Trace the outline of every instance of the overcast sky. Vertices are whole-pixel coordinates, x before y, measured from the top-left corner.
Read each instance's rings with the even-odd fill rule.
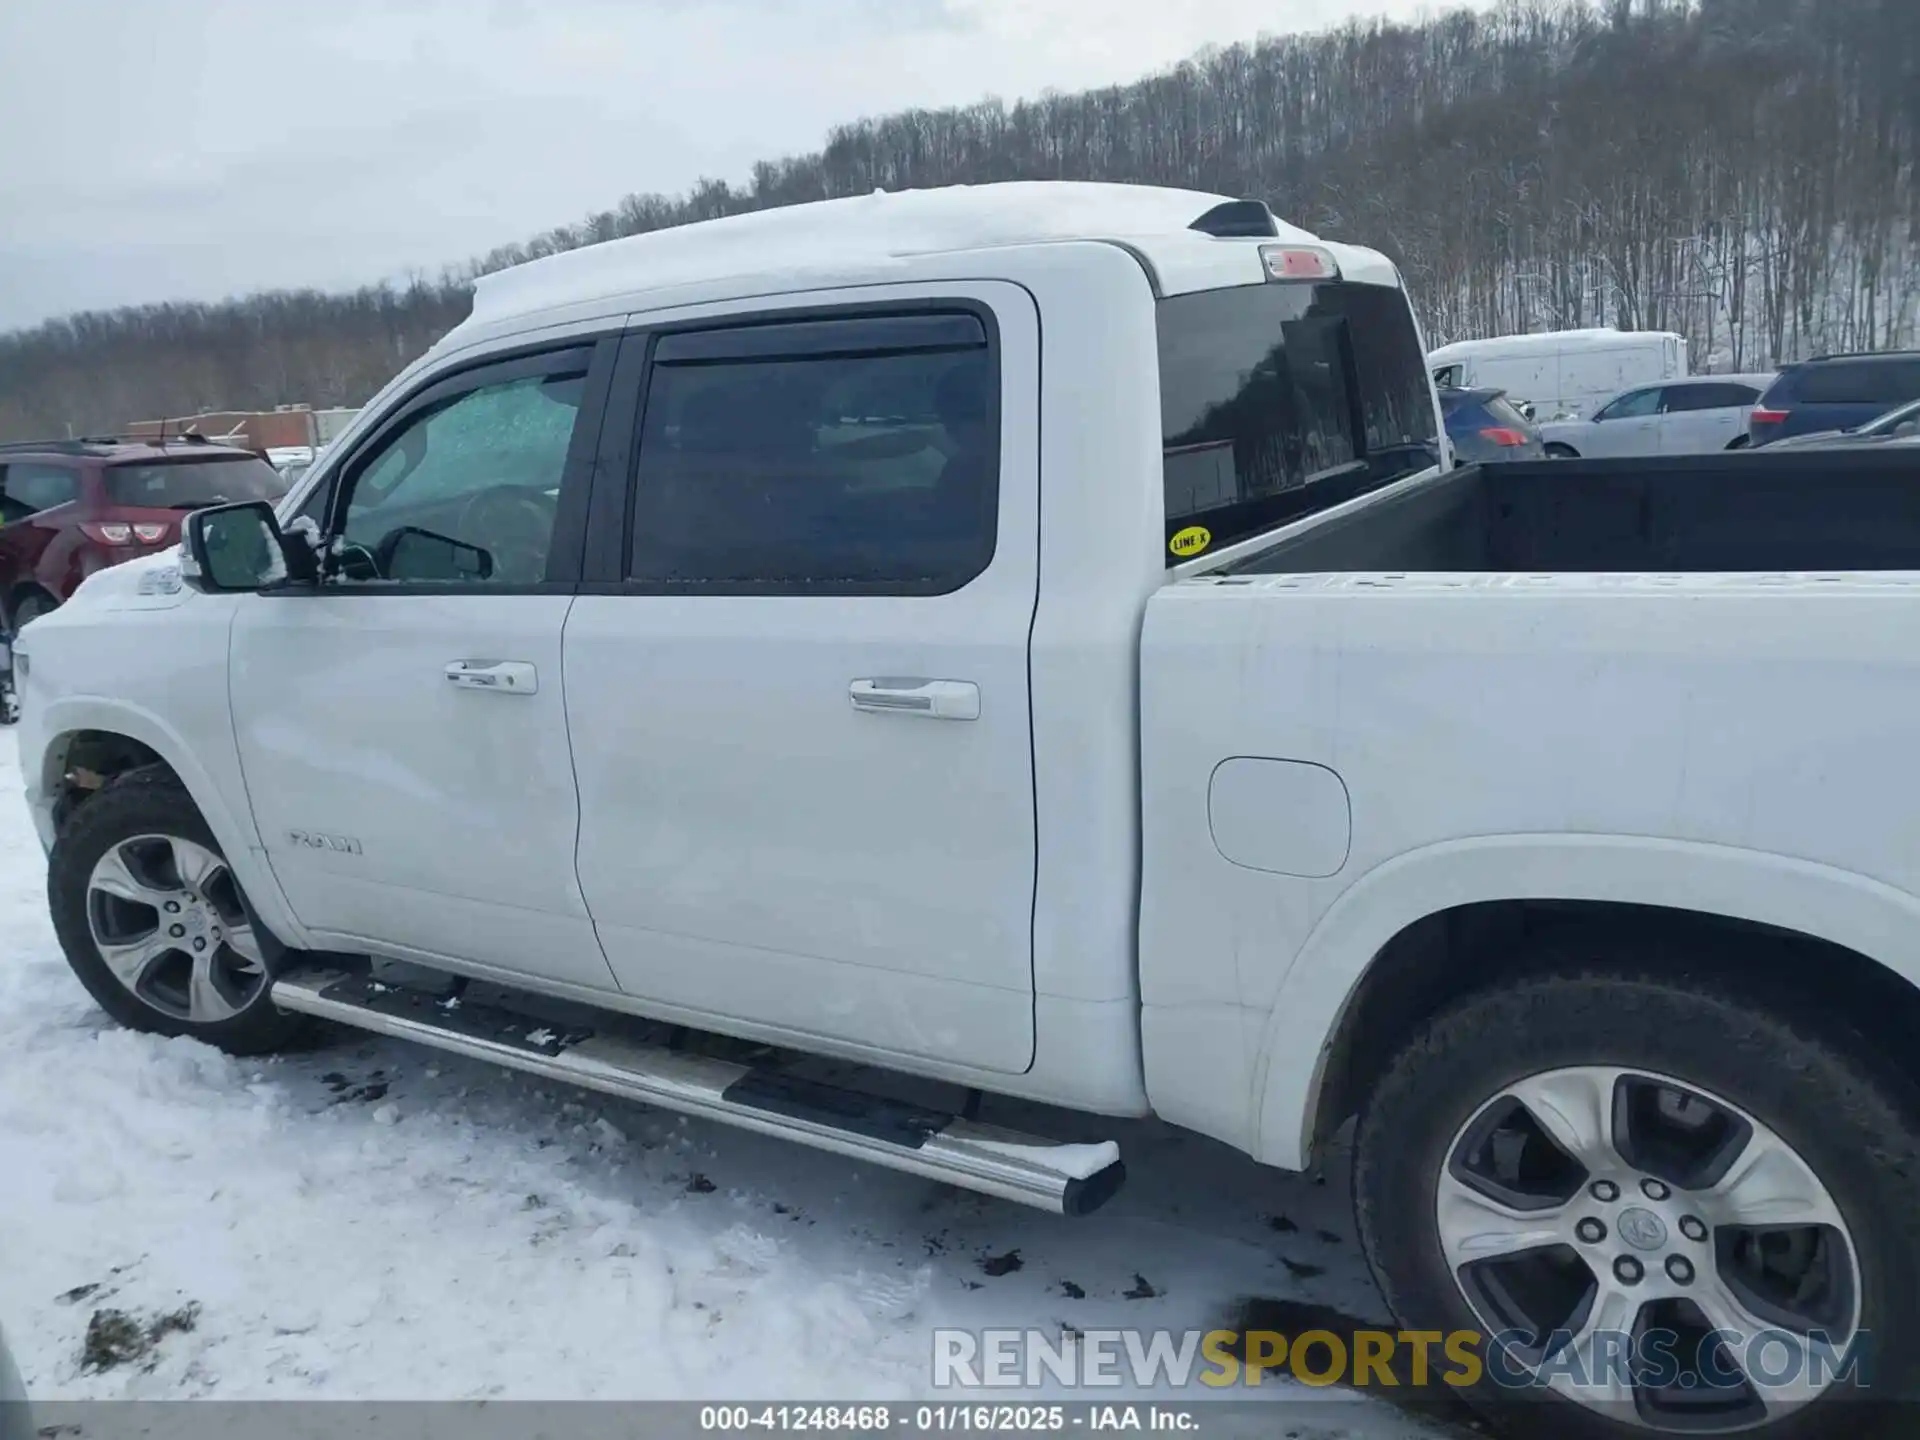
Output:
[[[680,191],[703,174],[743,181],[754,160],[816,149],[833,123],[917,105],[933,107],[1121,82],[1169,65],[1206,45],[1332,25],[1356,14],[1410,18],[1435,7],[1431,0],[0,0],[0,330],[69,311],[175,298],[213,298],[274,286],[349,286],[453,262],[610,206],[630,191]]]

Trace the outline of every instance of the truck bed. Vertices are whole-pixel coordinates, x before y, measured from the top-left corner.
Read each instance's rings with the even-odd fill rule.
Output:
[[[1913,779],[1920,713],[1920,456],[1784,453],[1641,462],[1556,462],[1461,469],[1306,526],[1235,568],[1163,586],[1149,601],[1141,642],[1142,895],[1140,969],[1146,1079],[1157,1113],[1240,1144],[1243,1096],[1320,1044],[1374,955],[1421,917],[1500,899],[1661,905],[1822,935],[1900,968],[1920,966],[1920,804]],[[1270,1096],[1253,1152],[1286,1163],[1305,1152],[1296,1122],[1312,1095],[1300,1086]]]
[[[1223,572],[1237,575],[1340,572],[1655,573],[1920,570],[1920,447],[1895,450],[1742,452],[1645,460],[1567,460],[1464,467],[1290,537]]]

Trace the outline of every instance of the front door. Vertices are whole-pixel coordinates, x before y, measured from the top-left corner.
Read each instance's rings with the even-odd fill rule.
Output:
[[[1007,1071],[1025,1069],[1032,1057],[1032,910],[1036,847],[1027,658],[1037,581],[1039,327],[1031,298],[1013,285],[974,283],[929,292],[917,286],[782,323],[779,315],[735,316],[628,337],[609,404],[608,437],[620,426],[621,395],[644,402],[622,436],[621,535],[575,606],[566,631],[567,702],[582,801],[578,873],[618,983],[658,1013],[781,1037]]]
[[[1594,458],[1653,455],[1659,453],[1661,388],[1651,387],[1624,394],[1597,413],[1581,448],[1581,455]]]
[[[322,585],[246,598],[231,633],[231,698],[245,780],[269,860],[296,916],[328,947],[467,962],[605,989],[613,987],[572,868],[578,809],[564,710],[561,638],[577,575],[581,526],[604,387],[615,340],[465,369],[412,396],[346,458],[322,504],[337,559]]]

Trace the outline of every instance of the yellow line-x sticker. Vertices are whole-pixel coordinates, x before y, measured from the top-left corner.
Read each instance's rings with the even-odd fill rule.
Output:
[[[1172,554],[1183,558],[1198,555],[1210,545],[1212,538],[1210,531],[1203,526],[1193,525],[1178,531],[1169,540],[1169,549]]]

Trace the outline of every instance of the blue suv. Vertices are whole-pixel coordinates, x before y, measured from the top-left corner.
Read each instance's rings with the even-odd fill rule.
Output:
[[[1749,415],[1750,444],[1756,448],[1790,436],[1849,429],[1862,425],[1909,400],[1920,399],[1920,350],[1868,354],[1824,356],[1785,367]]]

